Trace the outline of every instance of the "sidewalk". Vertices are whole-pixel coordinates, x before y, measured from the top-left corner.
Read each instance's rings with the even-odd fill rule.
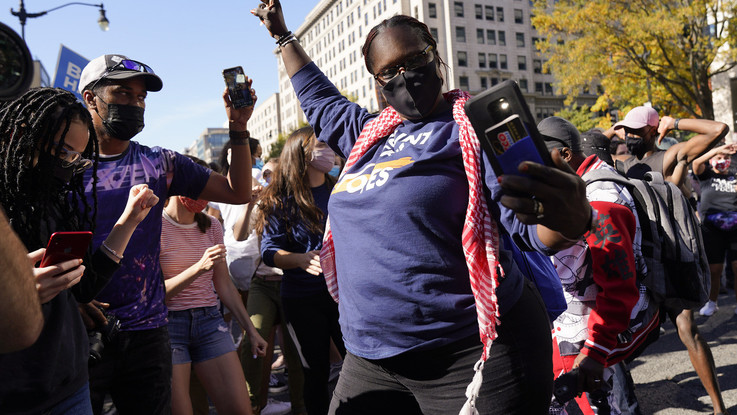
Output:
[[[694,370],[685,347],[681,342],[672,323],[668,321],[663,325],[666,333],[629,366],[636,386],[635,392],[644,414],[663,415],[685,415],[713,413],[711,401]],[[733,414],[737,414],[737,317],[734,313],[736,304],[733,290],[727,290],[727,294],[721,294],[718,299],[719,309],[712,317],[700,316],[696,310],[695,318],[701,334],[710,346],[717,369],[717,374],[726,408]]]

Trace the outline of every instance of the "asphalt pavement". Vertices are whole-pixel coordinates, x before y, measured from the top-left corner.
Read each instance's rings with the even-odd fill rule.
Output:
[[[644,415],[684,415],[713,413],[711,401],[694,370],[685,347],[681,342],[673,324],[668,320],[663,326],[665,333],[638,358],[629,365],[636,387],[635,392]],[[737,315],[735,315],[736,300],[732,289],[724,294],[720,294],[718,301],[719,309],[712,317],[701,316],[696,311],[695,316],[700,332],[710,346],[717,369],[717,374],[726,407],[732,415],[737,415]]]

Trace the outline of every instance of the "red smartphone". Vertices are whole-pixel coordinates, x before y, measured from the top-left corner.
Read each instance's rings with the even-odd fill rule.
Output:
[[[92,232],[86,231],[80,231],[76,232],[55,232],[50,237],[46,251],[40,263],[40,267],[50,266],[58,263],[74,259],[81,259],[84,257],[92,238]]]

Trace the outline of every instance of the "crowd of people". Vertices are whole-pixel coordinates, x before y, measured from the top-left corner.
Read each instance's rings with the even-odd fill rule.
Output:
[[[0,197],[5,253],[0,261],[13,279],[0,278],[12,301],[2,301],[4,327],[0,355],[0,414],[102,414],[106,400],[121,414],[193,414],[208,410],[208,399],[220,414],[284,414],[267,395],[276,343],[287,363],[292,414],[485,414],[639,414],[627,365],[658,337],[660,323],[670,316],[717,413],[727,413],[719,387],[714,359],[695,322],[691,304],[661,297],[648,284],[642,226],[634,196],[624,183],[589,178],[620,172],[636,180],[656,171],[697,201],[709,263],[711,291],[699,314],[714,314],[725,261],[737,272],[737,183],[729,163],[737,145],[723,143],[729,127],[717,121],[672,118],[648,107],[636,107],[608,130],[580,133],[571,122],[555,116],[538,124],[553,165],[521,162],[517,174],[496,175],[463,108],[470,94],[459,90],[443,91],[446,77],[436,41],[425,23],[399,14],[368,31],[362,50],[365,62],[388,106],[375,114],[346,99],[313,62],[287,27],[280,1],[264,0],[253,11],[276,43],[309,125],[290,134],[279,157],[262,164],[260,143],[247,132],[253,106],[235,108],[226,90],[222,95],[230,139],[217,166],[158,147],[148,147],[131,139],[143,129],[147,93],[161,91],[164,83],[149,65],[115,53],[94,58],[82,71],[79,87],[83,103],[65,90],[39,87],[0,107]],[[39,266],[52,233],[89,230],[94,235],[85,257]],[[540,280],[554,281],[553,291],[565,299],[565,310],[552,313],[549,306],[550,289],[538,285]],[[673,130],[689,131],[693,136],[662,151],[656,147]],[[331,369],[341,367],[334,391],[329,388]],[[105,332],[90,360],[90,340]],[[566,398],[560,390],[564,380],[574,393]],[[690,188],[689,167],[701,191]]]

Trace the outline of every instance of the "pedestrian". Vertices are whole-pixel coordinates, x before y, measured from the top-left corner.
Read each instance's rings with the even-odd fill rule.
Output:
[[[697,177],[701,191],[700,196],[699,212],[702,223],[702,232],[711,274],[711,287],[708,301],[699,311],[700,315],[709,316],[714,314],[718,308],[717,301],[721,285],[721,277],[724,270],[725,260],[729,261],[737,251],[737,181],[733,169],[730,170],[732,156],[737,152],[737,144],[723,144],[710,150],[693,162],[693,172]],[[732,259],[729,263],[734,273],[737,273],[737,261]]]
[[[252,359],[265,354],[266,343],[255,329],[237,291],[230,278],[225,260],[225,246],[223,240],[223,230],[217,219],[202,212],[208,201],[193,200],[182,196],[172,196],[163,211],[160,260],[166,287],[166,303],[168,310],[168,329],[171,341],[173,371],[172,380],[172,414],[187,414],[193,412],[189,392],[191,367],[195,371],[219,414],[252,414],[245,379],[239,364],[235,346],[219,309],[218,297],[243,328],[250,339]],[[207,165],[198,159],[193,159],[197,164]]]
[[[523,162],[520,167],[529,177],[511,175],[498,179],[479,150],[479,143],[462,108],[469,95],[457,90],[442,95],[442,65],[436,42],[426,25],[409,16],[397,15],[369,30],[362,50],[366,66],[390,106],[377,115],[347,100],[315,65],[285,25],[280,1],[264,1],[253,11],[276,41],[288,75],[317,138],[348,160],[330,197],[330,216],[320,262],[332,295],[339,302],[340,320],[347,352],[328,413],[357,413],[448,414],[463,411],[488,414],[547,413],[552,391],[551,342],[547,312],[540,296],[512,260],[507,238],[513,238],[525,249],[548,253],[570,246],[590,229],[594,213],[585,197],[585,185],[555,153],[556,168]],[[319,267],[315,257],[310,266]]]
[[[97,142],[90,115],[69,91],[53,88],[39,88],[30,90],[0,109],[0,202],[6,211],[11,225],[29,253],[25,259],[28,264],[36,264],[41,261],[50,236],[59,231],[96,231],[92,218],[101,213],[96,197],[96,180],[89,183],[90,199],[85,199],[81,173],[97,167]],[[88,303],[111,278],[123,257],[128,255],[126,248],[138,225],[159,200],[145,184],[129,187],[114,220],[117,226],[81,259],[75,259],[33,269],[34,280],[43,316],[43,327],[37,340],[29,347],[17,352],[0,354],[0,414],[68,413],[91,414],[87,368],[90,355],[88,335],[78,309],[78,302]]]
[[[679,186],[687,195],[691,193],[685,185],[689,164],[705,153],[728,134],[729,128],[725,123],[701,119],[679,119],[668,116],[660,117],[657,111],[650,107],[640,106],[629,111],[624,119],[605,132],[610,139],[615,135],[624,140],[632,155],[626,156],[614,156],[614,160],[620,160],[628,177],[642,179],[649,170],[662,173],[664,178]],[[680,339],[687,348],[692,364],[711,399],[715,413],[725,412],[725,408],[717,379],[713,357],[708,344],[699,333],[698,328],[693,317],[693,311],[687,305],[679,305],[677,301],[666,301],[663,306],[665,312],[677,328]],[[668,150],[661,150],[655,147],[672,129],[697,133],[687,141],[672,145]]]
[[[99,142],[100,161],[96,176],[88,171],[84,177],[86,197],[92,198],[92,182],[98,179],[97,192],[100,206],[104,206],[95,219],[97,232],[92,244],[96,248],[114,227],[124,197],[132,186],[145,182],[161,200],[180,195],[195,199],[219,201],[235,204],[249,202],[251,193],[251,172],[247,125],[254,107],[233,108],[226,91],[223,96],[233,150],[233,162],[228,178],[201,166],[176,152],[158,147],[148,147],[131,140],[144,126],[144,113],[147,93],[162,90],[162,82],[150,66],[118,54],[107,54],[91,60],[81,73],[79,90],[91,116]],[[150,414],[169,413],[171,404],[172,359],[166,322],[167,311],[164,301],[165,291],[159,260],[163,205],[159,205],[141,225],[142,230],[133,236],[130,250],[121,263],[121,267],[96,299],[110,304],[108,312],[120,320],[121,330],[115,341],[104,349],[101,360],[90,369],[90,385],[94,412],[100,415],[106,395],[110,394],[118,412],[122,414]]]
[[[599,215],[599,224],[583,240],[551,256],[560,277],[568,307],[553,323],[553,367],[555,378],[578,368],[577,391],[586,393],[569,402],[552,401],[550,413],[581,413],[586,414],[605,413],[607,409],[613,414],[629,413],[618,410],[619,402],[626,402],[626,392],[612,382],[614,367],[634,353],[644,342],[651,331],[658,328],[659,318],[657,307],[647,308],[650,303],[655,304],[653,296],[637,278],[647,272],[641,249],[642,236],[633,197],[624,186],[610,181],[597,181],[587,185],[587,198]],[[579,176],[598,170],[607,170],[617,174],[612,167],[595,155],[584,155],[584,138],[570,122],[558,117],[550,117],[541,121],[538,128],[550,150],[557,149]],[[606,146],[596,146],[594,138],[608,140],[601,133],[589,134],[587,147],[594,145],[599,152],[609,156]],[[627,333],[626,341],[621,340],[621,333]]]
[[[281,154],[278,168],[272,174],[271,183],[263,190],[256,212],[256,233],[262,235],[261,254],[264,264],[282,269],[281,290],[281,299],[286,325],[289,332],[294,338],[303,365],[304,381],[304,403],[308,414],[326,414],[329,402],[328,385],[330,366],[330,339],[334,341],[341,355],[346,354],[338,321],[338,308],[330,296],[319,263],[319,251],[322,245],[324,225],[327,214],[327,202],[335,181],[327,174],[333,166],[334,154],[325,144],[316,141],[311,127],[304,127],[292,133],[287,139]]]

